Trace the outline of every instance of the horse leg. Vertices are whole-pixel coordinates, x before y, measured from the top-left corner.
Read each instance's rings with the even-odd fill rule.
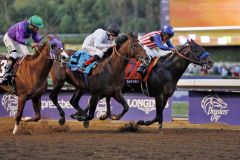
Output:
[[[81,116],[77,116],[77,119],[80,121],[92,120],[94,117],[94,116],[96,109],[97,104],[100,98],[96,95],[91,95],[89,102],[89,115],[87,116],[83,115]]]
[[[73,96],[72,97],[70,101],[70,103],[77,111],[76,113],[71,115],[71,117],[74,119],[78,119],[75,117],[79,116],[83,116],[81,115],[87,116],[86,112],[83,111],[79,105],[79,103],[78,105],[80,99],[83,94],[83,93],[80,89],[76,89]]]
[[[24,107],[26,102],[26,97],[21,96],[19,97],[18,98],[18,110],[15,118],[15,122],[16,120],[15,125],[13,130],[13,134],[17,134],[18,128],[19,128],[19,124],[22,118],[23,112]]]
[[[115,93],[113,97],[118,103],[122,104],[123,108],[123,110],[120,114],[116,115],[111,115],[111,119],[114,120],[118,120],[129,110],[129,106],[123,96],[121,90],[119,90],[116,94]]]
[[[156,114],[157,112],[156,118],[159,123],[159,129],[163,129],[162,128],[163,123],[162,125],[163,119],[163,111],[167,103],[168,99],[168,98],[165,97],[163,101],[163,104],[161,106],[157,107],[156,108]]]
[[[161,96],[157,96],[156,98],[155,96],[156,110],[156,115],[154,119],[152,120],[147,121],[141,120],[140,119],[137,123],[137,125],[144,125],[148,126],[158,121],[158,120],[161,116],[160,117],[161,112],[160,114],[161,110],[161,107],[163,103],[161,102],[163,102]]]
[[[59,112],[60,117],[58,122],[61,126],[62,125],[65,123],[65,113],[63,109],[61,107],[58,102],[58,95],[60,91],[64,84],[64,82],[62,83],[56,83],[58,84],[54,86],[52,91],[49,96],[54,105],[56,106]]]
[[[35,113],[35,117],[33,119],[32,117],[21,119],[25,122],[36,122],[40,120],[41,118],[41,96],[37,97],[36,97],[32,99],[33,107]]]
[[[85,113],[88,113],[89,109],[89,103],[86,108],[84,110]]]
[[[107,110],[105,114],[100,116],[100,120],[106,120],[111,114],[110,106],[111,108],[110,103],[110,98],[112,97],[106,97],[106,108]]]

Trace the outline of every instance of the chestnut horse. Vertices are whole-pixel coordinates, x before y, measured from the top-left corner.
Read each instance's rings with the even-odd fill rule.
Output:
[[[60,55],[64,54],[63,47],[62,43],[57,39],[53,36],[48,36],[48,41],[42,44],[35,48],[35,54],[31,55],[27,55],[20,60],[18,68],[15,74],[14,84],[15,86],[15,93],[18,97],[18,108],[15,120],[16,120],[14,129],[13,130],[13,134],[16,134],[18,130],[19,124],[21,120],[28,121],[33,121],[37,122],[41,117],[41,98],[42,94],[46,91],[47,87],[47,78],[52,66],[55,59],[60,59]],[[31,99],[33,104],[33,108],[35,113],[35,118],[22,119],[23,112],[26,101]],[[0,84],[1,88],[8,92],[12,90],[11,86],[9,85]],[[2,63],[6,64],[7,60],[1,57],[6,60],[1,60],[1,65]]]
[[[160,123],[159,124],[159,128],[162,128],[163,116],[163,111],[169,98],[172,96],[177,87],[177,83],[182,76],[185,71],[190,63],[196,64],[208,69],[212,67],[214,63],[210,59],[209,53],[202,47],[195,42],[196,41],[191,40],[182,46],[178,48],[176,52],[169,53],[169,54],[160,58],[155,66],[151,72],[149,77],[147,81],[147,89],[150,97],[154,97],[155,99],[156,111],[156,115],[154,119],[147,121],[140,120],[136,123],[139,125],[144,125],[148,126],[156,122]],[[137,92],[142,93],[141,87],[141,83],[132,85],[128,84],[124,85],[123,92],[133,90]],[[111,115],[110,106],[110,99],[108,96],[106,99],[107,106],[107,110],[106,114],[102,116],[102,120],[107,118]]]
[[[119,119],[127,112],[129,107],[122,94],[121,90],[125,83],[124,73],[130,58],[136,58],[143,61],[148,60],[148,56],[142,46],[138,40],[137,35],[129,34],[120,34],[116,39],[116,47],[109,48],[105,54],[108,55],[100,61],[96,68],[93,69],[91,74],[87,78],[87,84],[86,82],[83,73],[79,72],[74,72],[70,70],[67,66],[61,67],[58,62],[54,63],[52,70],[50,72],[50,76],[53,82],[53,89],[50,98],[56,106],[58,110],[60,115],[59,124],[62,125],[65,123],[65,114],[63,110],[59,104],[57,98],[60,91],[63,86],[65,81],[71,84],[75,87],[75,91],[73,96],[70,101],[70,104],[77,110],[76,114],[70,116],[75,119],[82,118],[81,115],[85,115],[85,120],[91,120],[94,116],[95,109],[98,101],[104,97],[111,97],[115,98],[118,102],[122,104],[123,108],[122,112],[114,117],[114,119]],[[81,97],[84,93],[84,91],[90,91],[91,97],[89,102],[91,110],[88,115],[82,110],[78,103]],[[71,55],[77,51],[65,50],[68,55]]]

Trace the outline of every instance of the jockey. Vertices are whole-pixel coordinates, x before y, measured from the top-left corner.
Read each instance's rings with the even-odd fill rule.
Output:
[[[42,18],[36,15],[32,16],[27,20],[22,21],[15,24],[10,27],[5,35],[4,34],[3,40],[9,54],[8,62],[6,68],[5,76],[5,80],[3,81],[7,81],[12,69],[17,58],[22,56],[25,55],[29,54],[29,52],[27,46],[32,47],[32,48],[36,47],[38,42],[40,42],[41,38],[40,34],[39,34],[38,30],[44,26],[43,23]],[[32,41],[28,38],[32,37],[33,41]]]
[[[82,48],[82,49],[87,51],[92,57],[84,63],[84,67],[86,67],[93,62],[103,57],[105,51],[109,48],[114,46],[115,44],[115,40],[118,35],[120,32],[120,31],[119,27],[115,24],[109,24],[106,30],[100,29],[95,30],[91,35],[87,36],[83,43]]]
[[[170,26],[166,26],[162,27],[161,31],[155,31],[148,33],[144,35],[139,39],[141,43],[142,43],[147,54],[149,55],[150,59],[157,57],[159,57],[164,54],[164,55],[172,51],[174,51],[176,50],[170,40],[174,35],[174,31],[172,27]],[[147,64],[143,62],[137,70],[138,73],[143,73],[147,66]],[[161,49],[159,50],[161,51],[154,50],[157,48]]]

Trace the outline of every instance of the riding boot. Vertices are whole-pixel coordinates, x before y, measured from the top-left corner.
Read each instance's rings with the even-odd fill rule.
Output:
[[[95,55],[93,56],[84,63],[83,68],[85,68],[92,63],[100,59],[101,58],[97,55]]]

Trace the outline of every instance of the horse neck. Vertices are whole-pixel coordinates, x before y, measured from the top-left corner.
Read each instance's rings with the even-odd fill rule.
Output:
[[[175,79],[179,80],[182,76],[184,72],[185,72],[188,67],[190,63],[189,61],[180,56],[179,56],[176,52],[174,56],[173,54],[172,61],[169,66],[170,71],[171,69],[172,74],[175,78]]]
[[[126,59],[129,51],[128,50],[128,46],[125,42],[118,50],[117,52],[121,55],[119,55],[113,51],[112,57],[111,62],[112,60],[111,67],[112,71],[115,75],[124,74],[126,68],[129,61]]]
[[[49,59],[50,58],[49,51],[50,53],[49,49],[44,47],[40,52],[38,56],[34,59],[33,63],[31,63],[34,67],[38,67],[37,68],[35,72],[38,72],[36,73],[40,79],[45,79],[48,75],[48,74],[50,71],[53,64],[53,60]]]

